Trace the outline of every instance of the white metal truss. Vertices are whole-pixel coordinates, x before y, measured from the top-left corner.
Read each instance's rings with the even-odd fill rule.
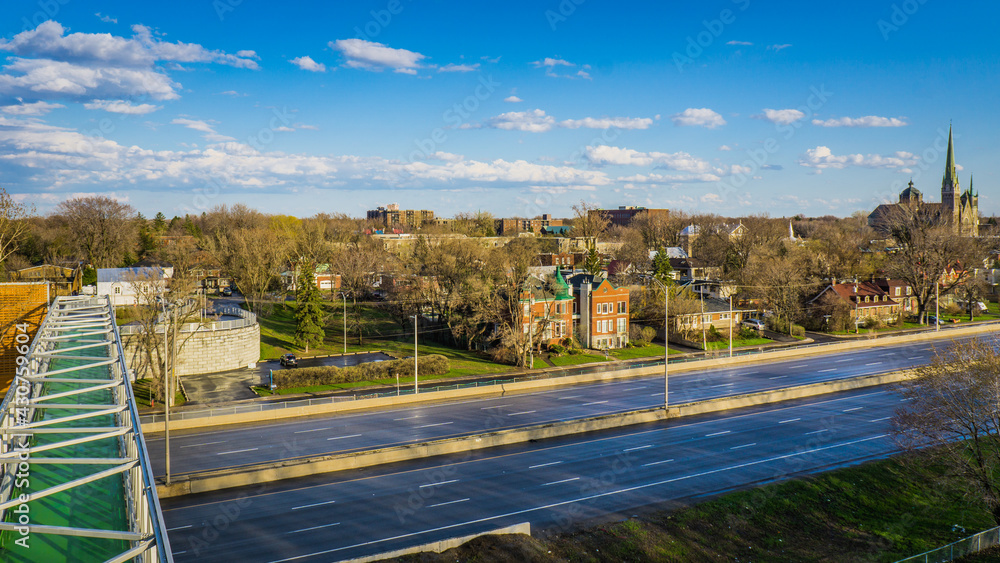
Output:
[[[109,553],[107,561],[173,562],[141,428],[113,308],[109,296],[95,297],[60,297],[55,300],[20,366],[0,409],[0,533],[12,538],[20,534],[48,534],[61,537],[71,551],[74,541],[117,540],[127,548]],[[16,514],[30,513],[31,504],[67,491],[86,485],[108,487],[108,498],[123,504],[126,529],[105,529],[70,512],[67,521],[43,521],[50,512],[40,510],[42,521],[20,522]],[[56,482],[44,481],[44,488],[27,488],[17,476],[30,473],[32,467],[48,476],[66,474]],[[85,457],[76,453],[86,444],[113,451],[103,457]],[[21,557],[31,560],[31,551]]]

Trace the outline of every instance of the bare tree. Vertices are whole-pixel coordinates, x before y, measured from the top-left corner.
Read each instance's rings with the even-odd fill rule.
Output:
[[[1000,524],[1000,399],[1000,357],[996,353],[997,341],[974,339],[955,343],[945,350],[939,350],[930,363],[915,369],[916,378],[900,387],[907,402],[893,417],[894,436],[899,445],[922,460],[929,458],[946,465],[966,489],[968,496],[985,505],[991,512],[996,522]]]
[[[578,204],[571,206],[574,212],[573,225],[571,232],[572,236],[582,238],[595,239],[603,234],[607,230],[610,225],[610,220],[607,215],[595,205],[582,200]]]
[[[231,275],[251,307],[256,314],[261,314],[264,296],[276,278],[281,267],[287,262],[288,248],[285,240],[269,227],[239,227],[241,228],[217,230],[206,242],[208,249]]]
[[[2,266],[8,257],[17,250],[20,239],[27,233],[29,226],[27,219],[34,212],[34,208],[16,202],[4,189],[0,187],[0,266]]]
[[[516,238],[506,245],[491,252],[484,267],[484,272],[489,282],[488,292],[483,299],[485,306],[485,319],[494,323],[497,328],[498,344],[495,348],[494,354],[496,358],[522,367],[528,365],[532,338],[525,329],[523,308],[521,301],[524,290],[530,276],[529,269],[535,262],[537,251],[537,240],[530,238]]]
[[[135,209],[131,206],[104,196],[92,196],[67,200],[59,205],[55,211],[64,219],[77,246],[95,268],[110,268],[122,265],[135,249],[138,242],[138,228]]]

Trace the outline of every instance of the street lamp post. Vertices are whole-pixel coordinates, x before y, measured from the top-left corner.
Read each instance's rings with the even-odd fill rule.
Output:
[[[664,410],[666,411],[669,405],[668,396],[669,388],[668,384],[669,344],[669,324],[668,305],[669,293],[667,285],[660,281],[654,277],[652,280],[664,288],[664,349]]]
[[[418,315],[413,315],[412,317],[414,321],[414,394],[419,394],[418,381]]]
[[[345,356],[347,352],[347,326],[346,303],[346,293],[342,291],[343,307],[343,352]]]

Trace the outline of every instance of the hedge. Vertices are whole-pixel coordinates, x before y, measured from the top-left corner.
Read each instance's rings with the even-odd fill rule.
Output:
[[[401,359],[380,362],[370,362],[342,368],[334,366],[293,368],[280,370],[273,372],[273,380],[278,389],[285,389],[364,381],[372,381],[391,378],[397,373],[401,377],[413,377],[413,359]],[[436,355],[419,356],[419,375],[442,375],[450,370],[449,361],[444,355]]]

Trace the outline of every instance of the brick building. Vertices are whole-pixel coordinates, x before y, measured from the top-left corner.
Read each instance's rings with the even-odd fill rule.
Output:
[[[536,345],[543,344],[547,346],[560,343],[564,338],[573,338],[573,297],[568,285],[558,267],[552,283],[532,277],[522,292],[521,297],[523,330],[525,334],[532,333],[532,340]]]
[[[597,349],[611,349],[624,347],[628,344],[629,321],[629,291],[627,287],[615,287],[608,279],[586,274],[578,274],[570,278],[574,295],[574,311],[573,318],[577,324],[577,338],[582,346]]]
[[[381,206],[374,210],[367,211],[367,219],[384,225],[389,228],[396,227],[405,227],[414,228],[419,227],[426,223],[434,223],[434,212],[429,210],[400,210],[398,204],[393,203],[386,206]]]
[[[50,282],[20,282],[0,283],[0,391],[5,394],[15,374],[17,357],[22,355],[17,347],[33,340],[48,310],[49,303],[56,297],[51,291]]]
[[[544,214],[539,218],[532,219],[514,218],[509,218],[495,219],[494,224],[497,236],[515,236],[521,233],[526,233],[541,234],[543,230],[552,227],[560,227],[565,226],[564,220],[554,218],[549,214]]]
[[[665,209],[648,209],[644,207],[630,206],[619,206],[618,209],[598,209],[589,211],[589,215],[603,215],[613,225],[625,227],[629,226],[635,217],[644,212],[650,216],[661,216],[665,217],[669,214],[669,210]]]

